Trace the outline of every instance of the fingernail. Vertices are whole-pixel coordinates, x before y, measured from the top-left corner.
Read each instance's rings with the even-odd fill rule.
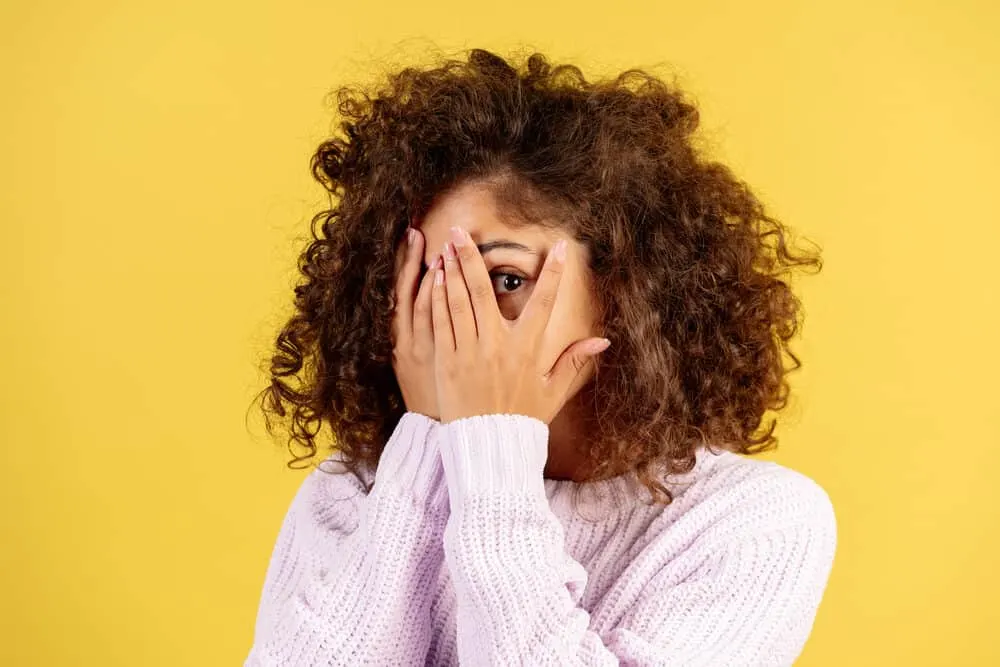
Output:
[[[444,243],[444,254],[446,258],[450,260],[455,258],[456,256],[455,252],[454,247],[450,242]]]
[[[595,354],[603,351],[609,347],[611,343],[609,339],[603,338],[596,342],[592,345],[592,349]]]
[[[439,286],[444,283],[444,274],[442,270],[435,270],[435,275],[434,284]]]
[[[439,254],[430,266],[430,270],[434,270],[438,268],[442,265],[442,258]]]
[[[566,251],[567,243],[565,239],[560,239],[555,245],[553,249],[553,253],[554,257],[557,261],[561,263],[565,261],[566,257]]]
[[[464,230],[456,226],[450,228],[452,242],[455,247],[461,247],[465,245],[466,241],[466,236]]]
[[[416,233],[414,229],[408,226],[407,231],[407,239],[408,245],[413,245],[416,237]]]

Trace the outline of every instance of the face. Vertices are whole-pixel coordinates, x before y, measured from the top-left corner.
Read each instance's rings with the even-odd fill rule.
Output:
[[[551,368],[564,350],[579,340],[600,335],[595,299],[590,288],[587,248],[561,231],[534,225],[514,229],[498,219],[490,191],[483,185],[471,183],[461,186],[439,197],[422,220],[414,221],[414,226],[423,233],[425,241],[424,270],[442,253],[444,245],[450,238],[449,228],[456,225],[465,228],[479,248],[491,277],[499,311],[508,321],[517,319],[530,298],[547,254],[558,240],[564,238],[568,241],[567,259],[558,294],[537,358]],[[594,374],[590,364],[581,374],[570,391],[571,398]]]

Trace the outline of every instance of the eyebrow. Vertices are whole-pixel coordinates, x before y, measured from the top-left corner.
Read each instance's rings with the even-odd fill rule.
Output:
[[[523,244],[506,239],[500,239],[480,244],[476,244],[480,254],[484,256],[491,251],[497,249],[506,249],[513,250],[530,254],[539,255],[538,251]],[[425,262],[423,268],[428,269],[429,265]]]

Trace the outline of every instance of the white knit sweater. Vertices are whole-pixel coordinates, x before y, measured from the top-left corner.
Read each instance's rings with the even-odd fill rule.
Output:
[[[836,519],[827,493],[808,477],[774,463],[700,449],[694,471],[665,481],[676,497],[669,506],[649,506],[633,474],[586,485],[577,512],[571,503],[575,482],[543,479],[548,430],[543,422],[520,415],[484,415],[442,424],[414,412],[405,414],[385,447],[368,496],[352,475],[313,470],[299,489],[282,524],[267,572],[247,667],[288,665],[790,665],[799,655],[808,636],[831,569],[836,543]],[[323,470],[345,471],[335,454],[322,464]]]

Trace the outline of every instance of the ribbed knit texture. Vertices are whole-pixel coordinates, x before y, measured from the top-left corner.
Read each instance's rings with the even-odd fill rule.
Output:
[[[571,501],[576,482],[543,478],[549,428],[541,421],[521,415],[498,414],[464,418],[443,425],[415,412],[405,414],[385,447],[368,496],[353,475],[312,471],[298,490],[282,524],[266,575],[247,667],[306,665],[790,665],[799,655],[811,629],[831,569],[836,543],[836,521],[827,493],[808,477],[777,464],[701,449],[691,473],[662,480],[676,496],[669,506],[645,504],[649,497],[632,473],[586,485],[576,512]],[[345,470],[334,454],[320,467]]]

